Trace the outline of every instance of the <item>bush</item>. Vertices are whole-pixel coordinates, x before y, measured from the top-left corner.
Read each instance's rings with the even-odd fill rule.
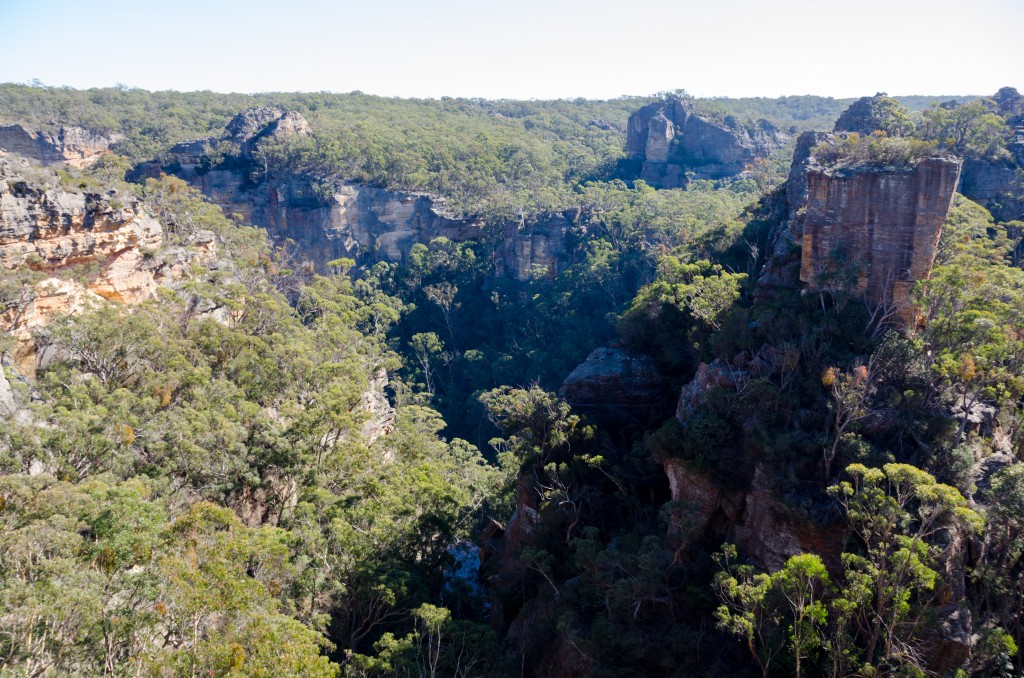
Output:
[[[888,166],[909,166],[924,158],[939,154],[938,144],[932,141],[924,141],[903,137],[889,137],[883,132],[877,132],[869,136],[852,133],[834,141],[820,144],[813,149],[812,154],[819,164],[827,168],[837,168],[869,165]]]

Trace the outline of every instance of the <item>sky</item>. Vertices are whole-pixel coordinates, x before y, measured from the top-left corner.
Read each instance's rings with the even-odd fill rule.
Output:
[[[774,96],[811,94],[850,98],[882,91],[892,94],[989,94],[1004,86],[1024,87],[1024,0],[501,0],[171,0],[0,0],[0,82],[40,81],[49,86],[96,87],[120,84],[152,90],[211,90],[225,92],[309,91],[360,92],[400,97],[607,98],[682,89],[696,96]]]

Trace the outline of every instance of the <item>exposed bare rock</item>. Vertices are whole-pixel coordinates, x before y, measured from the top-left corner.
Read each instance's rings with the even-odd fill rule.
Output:
[[[457,242],[495,240],[496,254],[494,263],[496,275],[522,280],[553,279],[571,263],[573,238],[581,216],[579,208],[542,214],[528,220],[512,220],[490,226],[480,218],[460,218],[446,210],[443,200],[422,193],[389,190],[355,183],[343,184],[329,194],[302,176],[279,176],[260,165],[253,152],[262,140],[310,134],[310,126],[300,114],[262,106],[243,112],[229,123],[222,137],[187,141],[172,147],[161,161],[142,164],[133,173],[135,181],[167,171],[188,181],[229,216],[238,215],[244,222],[265,228],[276,241],[294,241],[302,257],[320,271],[326,270],[326,263],[343,256],[365,262],[383,261],[402,262],[413,246],[442,236]],[[223,140],[238,144],[238,156],[215,168],[208,167],[208,152]]]
[[[574,238],[571,230],[580,223],[581,211],[578,207],[560,213],[556,212],[544,213],[528,221],[508,221],[501,225],[501,238],[495,253],[494,265],[496,275],[522,281],[534,279],[552,280],[565,270],[571,260]]]
[[[31,415],[26,406],[27,405],[15,390],[11,382],[13,375],[10,379],[6,373],[6,369],[4,365],[0,363],[0,422],[8,417],[19,423],[26,423],[31,420]]]
[[[676,97],[645,106],[630,116],[627,133],[627,151],[633,167],[627,172],[630,178],[638,178],[657,188],[677,188],[687,185],[687,173],[692,172],[698,179],[718,179],[740,174],[755,159],[765,157],[788,141],[787,137],[768,121],[762,120],[749,129],[730,117],[720,123],[697,113],[690,102]]]
[[[964,161],[960,193],[988,209],[998,221],[1007,221],[1024,219],[1024,127],[1010,146],[1012,157],[999,160],[977,159],[968,159]]]
[[[360,405],[366,417],[362,427],[362,437],[367,445],[371,445],[377,440],[389,434],[394,430],[396,419],[396,411],[384,394],[384,390],[388,383],[388,376],[386,371],[381,368],[376,371],[366,392],[361,395]]]
[[[858,293],[875,302],[893,304],[902,322],[910,324],[915,319],[910,297],[914,284],[929,277],[941,231],[951,205],[961,166],[959,159],[945,156],[925,158],[902,167],[857,166],[838,169],[809,168],[806,174],[808,195],[803,224],[800,280],[813,289],[852,286]]]
[[[660,373],[655,363],[650,357],[620,348],[598,348],[565,379],[560,390],[560,396],[578,411],[592,415],[599,421],[609,424],[645,424],[662,418],[666,414],[667,390],[667,381]]]
[[[65,163],[74,167],[80,168],[89,166],[110,150],[111,146],[124,136],[116,134],[108,135],[94,133],[80,127],[62,126],[55,132],[31,129],[19,124],[0,126],[0,150],[18,154],[44,164]]]
[[[967,158],[964,163],[960,193],[987,208],[998,221],[1024,220],[1024,97],[1013,87],[1004,87],[993,96],[991,107],[995,113],[1004,118],[1013,133],[1006,143],[1008,154],[997,158]]]
[[[226,125],[225,130],[227,137],[233,141],[243,143],[264,132],[267,127],[282,117],[285,113],[280,109],[262,106],[258,106],[246,110],[236,116]]]
[[[155,248],[162,243],[162,229],[158,222],[143,209],[141,202],[131,196],[121,196],[113,191],[103,195],[71,192],[57,186],[40,185],[17,172],[18,166],[6,162],[0,155],[0,266],[12,268],[27,262],[38,270],[53,270],[75,264],[99,260],[103,262],[132,250]]]
[[[271,469],[264,475],[258,488],[247,484],[227,499],[227,504],[233,508],[243,523],[250,527],[258,527],[262,525],[277,525],[282,518],[290,513],[298,503],[298,493],[299,487],[297,481],[292,476],[282,476],[277,469]]]
[[[76,192],[64,189],[48,175],[30,167],[23,161],[0,154],[0,267],[11,269],[23,265],[53,276],[37,284],[25,301],[6,310],[0,317],[0,325],[16,338],[15,361],[20,372],[32,372],[38,359],[32,334],[56,315],[78,313],[89,304],[105,300],[134,305],[154,296],[158,287],[182,276],[191,260],[211,261],[217,254],[212,232],[198,232],[187,245],[161,250],[164,230],[136,198],[113,191],[102,194]],[[71,265],[92,264],[96,267],[81,281],[59,277]]]
[[[10,309],[0,316],[0,321],[18,343],[12,353],[15,366],[22,374],[32,374],[38,363],[45,363],[49,356],[44,355],[37,356],[37,348],[33,335],[34,331],[45,326],[54,317],[73,315],[81,312],[91,304],[102,302],[102,298],[77,281],[58,278],[49,278],[37,284],[33,295],[26,305]]]
[[[746,372],[733,368],[718,359],[710,363],[700,363],[693,379],[683,387],[676,408],[675,417],[682,423],[706,402],[708,394],[715,389],[719,388],[734,389],[738,380],[748,377]]]
[[[515,501],[515,511],[505,527],[503,537],[503,545],[513,553],[517,553],[531,544],[540,524],[540,497],[534,486],[534,479],[528,469],[525,467],[519,471]]]
[[[975,640],[972,613],[963,605],[948,605],[938,610],[938,625],[928,642],[929,674],[937,676],[954,676],[970,657]]]

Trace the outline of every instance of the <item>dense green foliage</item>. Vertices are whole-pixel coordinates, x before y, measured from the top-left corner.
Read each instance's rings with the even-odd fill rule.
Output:
[[[41,170],[37,180],[100,193],[113,186],[138,196],[165,227],[167,249],[146,255],[182,257],[181,274],[138,307],[100,302],[34,330],[40,369],[23,379],[7,359],[2,366],[20,410],[0,417],[0,670],[14,675],[619,676],[925,675],[935,634],[969,616],[973,637],[953,668],[979,675],[1012,675],[1024,666],[1024,478],[1016,461],[1024,443],[1024,230],[1018,222],[997,225],[983,208],[958,196],[943,233],[933,274],[913,294],[922,323],[899,328],[890,313],[841,290],[814,294],[758,287],[772,220],[772,180],[692,181],[684,192],[604,179],[621,152],[626,116],[648,99],[603,102],[409,101],[360,95],[161,93],[116,89],[83,92],[3,85],[0,110],[8,121],[62,121],[126,135],[117,151],[86,172]],[[442,194],[452,209],[522,222],[546,208],[580,208],[566,236],[570,265],[556,276],[542,269],[523,282],[494,275],[494,241],[456,242],[443,238],[413,246],[403,263],[333,261],[317,276],[258,231],[230,220],[180,179],[165,176],[134,185],[123,182],[124,170],[186,138],[216,134],[235,113],[257,103],[301,111],[314,134],[264,149],[277,171],[327,182],[341,178]],[[702,368],[706,383],[654,427],[578,412],[553,392],[592,349],[615,341],[650,357],[675,393]],[[1003,130],[981,103],[917,113],[891,109],[896,124],[884,135],[847,137],[834,160],[896,165],[936,150],[998,158]],[[815,548],[769,566],[729,543],[755,478],[778,524],[822,536]],[[812,97],[700,102],[713,115],[773,118],[778,125],[829,127],[844,103]],[[7,322],[34,299],[42,272],[23,267],[0,273],[0,311]],[[718,497],[710,519],[693,502],[673,501],[666,467]],[[55,272],[86,281],[97,272],[85,265]],[[196,237],[209,230],[217,255],[196,250]],[[9,359],[16,342],[3,337],[0,354]],[[902,100],[918,111],[935,99]]]

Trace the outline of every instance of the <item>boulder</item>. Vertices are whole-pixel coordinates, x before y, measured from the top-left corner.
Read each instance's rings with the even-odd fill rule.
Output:
[[[887,100],[891,101],[885,94],[879,93],[873,96],[858,99],[845,110],[836,121],[833,131],[837,133],[843,132],[869,135],[878,130],[886,130],[887,123],[882,105],[883,101]]]
[[[652,358],[621,348],[597,348],[565,378],[559,393],[576,411],[592,415],[599,422],[610,425],[649,424],[667,414],[667,381],[660,373]]]

